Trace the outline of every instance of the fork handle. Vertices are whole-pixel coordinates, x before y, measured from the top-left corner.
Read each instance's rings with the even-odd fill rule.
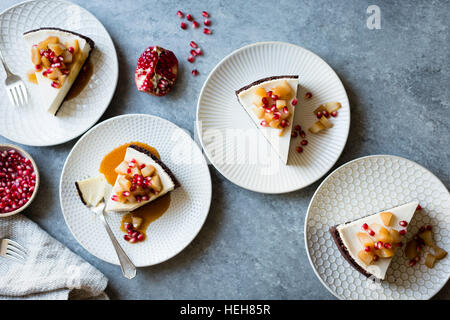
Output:
[[[0,61],[1,61],[6,73],[7,73],[7,76],[11,75],[12,73],[8,67],[1,52],[1,49],[0,52]]]
[[[118,242],[113,233],[109,225],[106,220],[106,218],[104,212],[102,212],[100,216],[106,230],[109,236],[119,259],[123,275],[127,278],[130,279],[134,278],[136,275],[136,268],[132,262],[126,254]]]

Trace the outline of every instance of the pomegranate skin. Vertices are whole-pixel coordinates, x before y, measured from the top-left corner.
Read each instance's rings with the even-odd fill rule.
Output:
[[[163,96],[167,94],[176,83],[178,71],[178,61],[174,53],[171,51],[158,46],[150,46],[142,53],[138,61],[135,73],[135,82],[138,90],[155,96]]]

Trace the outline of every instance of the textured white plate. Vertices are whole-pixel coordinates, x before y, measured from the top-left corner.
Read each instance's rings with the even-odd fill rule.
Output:
[[[309,206],[305,224],[305,240],[309,260],[316,274],[329,291],[340,299],[429,299],[439,291],[450,278],[450,256],[438,262],[432,270],[424,266],[424,253],[421,254],[421,261],[414,267],[407,266],[409,261],[402,250],[396,254],[387,273],[385,281],[379,283],[369,280],[349,265],[340,253],[329,232],[330,227],[418,199],[423,209],[417,212],[410,224],[406,240],[410,239],[422,225],[429,224],[433,226],[435,240],[440,247],[450,252],[450,194],[441,181],[428,170],[412,161],[400,157],[385,155],[377,155],[357,159],[349,162],[336,170],[325,179],[314,194]]]
[[[116,117],[100,123],[84,135],[75,145],[69,155],[64,166],[60,183],[60,198],[63,215],[70,230],[81,245],[93,255],[105,261],[115,264],[119,263],[113,247],[102,224],[80,201],[74,182],[78,180],[99,174],[98,168],[103,157],[113,149],[127,142],[137,141],[146,143],[156,148],[164,161],[180,181],[181,187],[172,192],[170,207],[161,217],[148,226],[146,242],[131,244],[122,239],[124,234],[120,230],[121,214],[113,213],[108,214],[108,220],[118,240],[136,266],[149,266],[165,261],[180,252],[192,241],[200,230],[207,216],[211,200],[211,180],[206,162],[199,148],[185,131],[168,121],[154,116],[136,114]]]
[[[347,139],[350,122],[350,112],[348,99],[342,83],[330,66],[314,53],[295,45],[278,42],[264,42],[243,47],[223,59],[214,69],[208,77],[203,87],[198,101],[197,116],[197,130],[206,155],[219,172],[232,182],[244,188],[263,193],[282,193],[297,190],[307,186],[322,177],[333,165],[341,154]],[[271,149],[269,144],[256,127],[246,112],[238,102],[235,94],[236,90],[258,79],[275,75],[299,75],[299,89],[298,94],[299,102],[296,108],[294,124],[300,124],[307,134],[308,145],[304,148],[304,152],[300,154],[295,151],[301,140],[300,136],[291,142],[288,166],[284,165]],[[337,118],[332,118],[334,127],[316,135],[308,133],[307,129],[317,120],[312,111],[326,101],[339,101],[342,105]],[[307,101],[304,97],[309,90],[314,96]]]
[[[100,22],[90,13],[84,9],[72,3],[58,0],[43,0],[22,3],[8,9],[0,15],[0,48],[10,69],[15,73],[21,76],[25,83],[29,94],[29,104],[21,107],[13,107],[10,103],[3,85],[5,75],[4,70],[0,66],[0,134],[11,140],[25,145],[44,146],[59,144],[70,140],[80,135],[93,125],[101,116],[108,106],[113,96],[118,78],[118,64],[116,52],[112,41],[108,33]],[[94,73],[87,85],[77,97],[64,103],[56,117],[43,110],[39,103],[40,94],[37,86],[27,81],[26,72],[33,68],[30,59],[30,49],[26,47],[23,38],[23,32],[41,27],[57,27],[81,33],[93,39],[96,46],[90,58],[94,66]]]

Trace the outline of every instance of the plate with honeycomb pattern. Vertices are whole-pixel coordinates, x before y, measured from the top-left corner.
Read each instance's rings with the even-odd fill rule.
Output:
[[[305,221],[305,243],[309,260],[320,281],[332,294],[341,299],[396,299],[428,299],[434,296],[448,281],[450,274],[450,256],[438,261],[432,270],[424,265],[425,255],[430,250],[426,247],[421,254],[421,261],[411,268],[402,248],[397,251],[388,270],[384,281],[375,281],[368,279],[349,265],[340,253],[329,232],[331,226],[349,221],[415,200],[419,201],[422,209],[417,211],[410,224],[404,243],[414,236],[422,225],[432,224],[435,242],[446,251],[450,251],[450,194],[442,182],[428,170],[414,162],[400,157],[388,155],[375,155],[361,158],[351,161],[338,168],[325,179],[316,191],[310,203]]]
[[[81,137],[68,156],[63,169],[60,182],[60,202],[66,223],[77,241],[88,251],[95,256],[110,263],[119,264],[116,253],[100,219],[96,219],[93,213],[82,204],[75,186],[75,181],[99,175],[99,167],[104,156],[114,149],[124,144],[135,141],[145,143],[155,148],[161,156],[161,160],[169,167],[181,184],[179,188],[171,192],[170,205],[166,212],[147,227],[145,240],[134,244],[124,240],[124,234],[120,229],[123,214],[108,212],[107,219],[117,239],[134,264],[138,267],[148,266],[163,262],[179,253],[193,240],[200,230],[207,217],[211,201],[211,179],[208,167],[201,151],[186,131],[166,120],[150,115],[134,114],[115,117],[98,124]]]
[[[75,4],[59,0],[43,0],[19,3],[0,14],[0,49],[11,71],[22,77],[27,88],[29,103],[18,108],[10,104],[5,88],[0,85],[0,135],[18,143],[35,146],[45,146],[54,145],[66,142],[79,136],[97,122],[107,108],[114,94],[118,78],[118,62],[115,47],[109,34],[99,20],[86,10]],[[89,58],[93,67],[93,74],[84,88],[77,96],[64,102],[57,116],[53,116],[39,105],[40,93],[37,86],[27,80],[27,72],[33,69],[30,57],[30,50],[23,41],[23,32],[42,27],[56,27],[80,33],[93,39],[95,43],[95,48]],[[5,77],[4,70],[0,67],[0,81],[2,85]]]

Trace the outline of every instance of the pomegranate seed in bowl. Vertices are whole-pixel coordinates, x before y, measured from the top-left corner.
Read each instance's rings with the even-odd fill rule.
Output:
[[[39,177],[36,165],[27,152],[18,147],[11,145],[5,144],[0,146],[0,217],[4,217],[12,215],[22,211],[31,203],[37,191],[39,182]]]

